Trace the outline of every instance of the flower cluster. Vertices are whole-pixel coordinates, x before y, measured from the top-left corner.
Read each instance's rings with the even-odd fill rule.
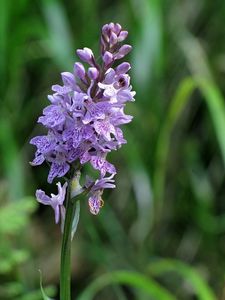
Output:
[[[30,143],[37,147],[34,160],[30,163],[35,166],[39,165],[46,161],[50,164],[50,169],[47,182],[51,183],[55,177],[62,177],[78,162],[82,165],[90,163],[94,169],[99,170],[100,178],[93,183],[90,189],[90,195],[89,202],[90,210],[93,214],[97,214],[102,204],[101,195],[104,188],[111,188],[115,187],[113,177],[117,173],[114,165],[107,161],[107,154],[113,150],[118,149],[122,144],[126,143],[120,126],[124,124],[128,123],[132,120],[132,116],[124,114],[124,109],[126,102],[133,101],[134,93],[130,84],[130,78],[127,73],[130,68],[130,64],[126,62],[121,63],[114,67],[115,62],[122,58],[131,50],[131,46],[121,43],[126,39],[128,32],[123,30],[119,24],[110,23],[103,26],[101,37],[101,62],[97,61],[91,49],[87,48],[77,50],[77,54],[81,61],[86,62],[86,69],[83,63],[75,62],[73,73],[67,72],[61,73],[63,85],[52,85],[53,94],[48,96],[50,103],[43,111],[43,115],[39,117],[38,122],[44,125],[48,131],[47,135],[39,136],[32,138]],[[38,190],[37,195],[38,200],[46,204],[44,192]],[[61,206],[63,201],[59,201]],[[58,221],[58,214],[56,218]]]

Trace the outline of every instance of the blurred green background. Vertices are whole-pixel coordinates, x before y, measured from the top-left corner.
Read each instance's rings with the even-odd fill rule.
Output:
[[[76,49],[86,46],[98,51],[98,42],[101,26],[112,21],[121,23],[129,32],[129,42],[134,48],[128,58],[132,65],[132,84],[137,93],[136,102],[128,105],[127,112],[135,116],[133,122],[125,127],[125,135],[129,143],[109,158],[118,167],[117,189],[104,194],[105,205],[99,216],[91,216],[86,202],[82,202],[80,223],[73,244],[72,273],[73,287],[73,299],[78,299],[136,300],[155,299],[159,300],[190,299],[212,300],[225,298],[225,174],[224,170],[225,160],[225,1],[217,0],[127,0],[123,1],[99,0],[66,1],[54,0],[31,1],[25,0],[0,0],[0,203],[0,300],[42,300],[39,288],[39,269],[41,270],[46,293],[54,299],[58,299],[60,243],[61,239],[60,228],[54,224],[53,212],[49,207],[39,206],[34,199],[35,189],[40,188],[53,193],[54,186],[46,185],[48,167],[44,165],[33,169],[28,163],[34,155],[34,148],[28,143],[31,137],[44,132],[36,121],[42,110],[47,104],[47,95],[51,93],[51,85],[61,82],[60,71],[72,71]]]

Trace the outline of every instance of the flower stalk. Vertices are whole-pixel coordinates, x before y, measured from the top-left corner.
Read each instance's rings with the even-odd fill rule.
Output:
[[[63,234],[61,252],[60,278],[60,300],[71,300],[71,257],[72,227],[75,214],[76,206],[76,201],[71,201],[71,181],[69,181],[67,191],[66,212],[65,217]]]

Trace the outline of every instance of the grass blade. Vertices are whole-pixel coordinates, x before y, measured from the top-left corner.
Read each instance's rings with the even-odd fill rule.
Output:
[[[184,31],[182,35],[181,41],[179,43],[182,50],[188,62],[188,65],[199,88],[203,96],[209,111],[218,141],[222,155],[225,166],[225,137],[224,133],[225,127],[225,101],[218,87],[214,81],[210,70],[208,65],[206,56],[204,51],[199,42],[196,38],[192,37],[189,33]]]
[[[153,177],[153,186],[154,194],[156,209],[156,215],[157,217],[160,210],[161,210],[164,193],[165,178],[166,174],[167,161],[169,150],[171,134],[177,121],[180,117],[185,107],[190,99],[190,96],[194,90],[196,86],[195,81],[191,78],[186,78],[179,84],[178,88],[174,97],[171,102],[169,109],[164,122],[161,128],[157,142],[155,158],[155,173]]]
[[[174,300],[176,299],[171,293],[161,286],[155,281],[147,277],[136,272],[126,271],[116,271],[111,273],[103,275],[91,283],[83,292],[78,298],[78,300],[89,300],[94,299],[94,296],[106,286],[112,284],[123,284],[128,285],[134,288],[137,288],[143,291],[148,295],[158,300]]]
[[[162,275],[168,272],[174,272],[178,274],[184,278],[187,282],[189,282],[195,291],[196,295],[197,295],[199,300],[216,300],[216,297],[213,292],[202,278],[200,274],[193,268],[181,262],[176,260],[164,259],[160,259],[159,261],[153,262],[149,265],[149,269],[151,273],[152,274],[158,276]]]
[[[50,298],[46,295],[42,285],[42,275],[40,270],[39,269],[40,275],[40,286],[41,292],[43,299],[44,300],[55,300],[51,298]]]

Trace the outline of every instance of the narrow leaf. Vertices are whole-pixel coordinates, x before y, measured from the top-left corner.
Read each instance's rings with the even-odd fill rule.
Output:
[[[154,169],[155,171],[153,178],[153,184],[154,196],[156,200],[156,208],[159,212],[162,205],[162,201],[164,197],[164,189],[166,172],[167,162],[168,157],[171,138],[171,135],[176,123],[181,116],[183,111],[190,99],[192,93],[196,87],[196,84],[192,78],[188,77],[181,81],[178,87],[174,97],[172,100],[163,124],[160,130],[156,148],[155,167]]]
[[[188,67],[189,67],[198,86],[203,96],[209,111],[215,131],[215,132],[222,155],[223,160],[225,165],[225,137],[224,133],[225,123],[225,102],[221,92],[213,77],[212,73],[209,67],[206,55],[199,41],[195,38],[187,31],[183,30],[181,41],[179,43],[180,46],[188,63]]]
[[[199,300],[216,300],[216,297],[213,292],[207,284],[202,278],[200,274],[193,268],[181,262],[176,260],[164,259],[159,259],[161,260],[150,263],[148,268],[151,273],[152,274],[157,276],[159,275],[163,275],[168,272],[174,272],[178,274],[183,277],[185,281],[189,282],[193,288]]]
[[[50,298],[45,294],[42,284],[42,274],[40,270],[39,269],[40,277],[40,286],[41,292],[43,299],[44,300],[55,300],[51,298]]]
[[[140,289],[143,292],[157,300],[174,300],[176,299],[171,293],[161,286],[154,280],[136,272],[130,271],[115,271],[101,276],[92,282],[83,292],[78,298],[78,300],[90,300],[94,299],[95,295],[104,288],[108,285],[113,284],[124,284],[134,288]]]

